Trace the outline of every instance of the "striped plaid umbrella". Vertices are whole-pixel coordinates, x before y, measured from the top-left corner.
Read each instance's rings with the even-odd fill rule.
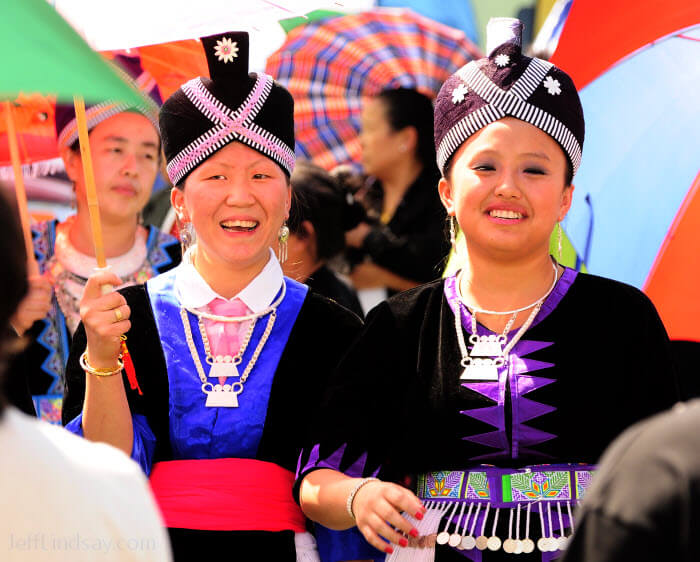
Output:
[[[266,71],[287,87],[295,98],[295,115],[297,154],[329,170],[338,164],[358,162],[360,151],[358,136],[360,129],[360,111],[364,98],[375,96],[385,88],[400,87],[413,88],[434,98],[442,83],[459,68],[473,59],[482,57],[476,46],[467,39],[464,33],[404,9],[376,9],[366,12],[315,21],[292,29],[282,47],[268,58]]]

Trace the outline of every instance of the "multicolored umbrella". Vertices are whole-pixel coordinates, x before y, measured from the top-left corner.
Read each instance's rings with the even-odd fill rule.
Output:
[[[329,169],[339,164],[359,161],[360,150],[358,136],[360,129],[360,112],[365,98],[374,96],[386,88],[403,86],[414,88],[433,98],[446,78],[469,61],[480,56],[478,49],[461,32],[407,10],[386,8],[315,21],[291,30],[284,45],[269,57],[266,71],[287,87],[295,98],[295,115],[297,154]]]
[[[700,341],[700,298],[696,295],[700,280],[700,262],[696,258],[700,244],[700,154],[696,137],[700,128],[700,105],[696,99],[700,78],[700,3],[670,0],[662,4],[652,1],[605,2],[601,0],[574,2],[552,61],[569,72],[580,90],[586,121],[586,139],[582,165],[575,179],[574,203],[565,223],[566,232],[589,271],[632,284],[644,290],[654,302],[672,339]],[[587,46],[585,56],[581,56],[581,45]]]

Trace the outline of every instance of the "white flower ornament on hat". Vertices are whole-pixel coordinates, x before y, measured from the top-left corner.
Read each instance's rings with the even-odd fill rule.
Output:
[[[543,85],[547,90],[550,95],[557,95],[561,94],[561,86],[559,81],[555,79],[548,75],[544,81],[543,80]]]
[[[510,57],[506,54],[503,53],[498,55],[495,58],[495,64],[499,67],[504,67],[509,64],[510,60]]]
[[[225,37],[217,41],[215,48],[215,54],[219,60],[225,63],[232,62],[238,55],[238,50],[237,43],[232,41],[230,38]]]
[[[453,89],[452,94],[452,102],[455,104],[461,103],[465,98],[465,96],[468,92],[468,88],[464,83],[460,83],[457,87]]]

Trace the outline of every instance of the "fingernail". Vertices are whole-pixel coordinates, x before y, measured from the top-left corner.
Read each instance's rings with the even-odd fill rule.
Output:
[[[385,553],[390,554],[394,553],[393,552],[393,548],[391,546],[387,546],[385,549]]]
[[[419,533],[419,532],[417,529],[413,528],[409,533],[409,535],[415,538],[418,537]]]
[[[401,538],[399,541],[399,545],[403,547],[406,547],[408,544],[408,540],[405,538]]]
[[[423,518],[423,513],[424,512],[420,511],[416,513],[415,518],[419,520],[422,520]]]

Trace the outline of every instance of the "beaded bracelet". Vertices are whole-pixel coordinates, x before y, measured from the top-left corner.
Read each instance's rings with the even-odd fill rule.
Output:
[[[357,493],[362,487],[370,482],[380,480],[377,478],[372,477],[368,477],[362,479],[353,487],[348,496],[346,503],[346,511],[353,521],[355,520],[355,516],[353,512],[352,507],[353,501]]]
[[[100,377],[107,377],[115,375],[121,373],[124,367],[124,363],[119,359],[117,359],[117,368],[113,369],[99,369],[94,367],[90,365],[87,359],[87,348],[80,357],[79,362],[80,366],[84,372]]]

